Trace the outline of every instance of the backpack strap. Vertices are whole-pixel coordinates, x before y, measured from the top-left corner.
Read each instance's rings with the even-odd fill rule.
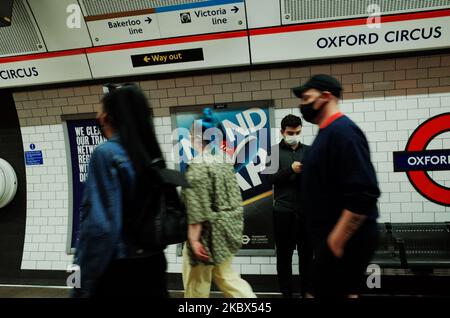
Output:
[[[153,159],[150,164],[150,167],[153,168],[165,168],[165,162],[163,158],[159,157],[154,159]]]

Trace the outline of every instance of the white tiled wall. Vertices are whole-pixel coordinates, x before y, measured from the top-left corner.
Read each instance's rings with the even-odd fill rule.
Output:
[[[30,144],[35,144],[37,150],[41,150],[43,154],[43,165],[31,166],[26,166],[27,182],[27,208],[26,229],[22,269],[61,270],[66,270],[68,264],[72,263],[72,256],[66,254],[66,247],[68,227],[68,187],[66,153],[62,125],[45,125],[33,127],[25,127],[21,128],[24,150],[30,151]]]
[[[404,150],[409,137],[418,125],[430,117],[441,113],[450,112],[450,93],[443,94],[403,96],[372,99],[344,101],[341,105],[342,110],[362,128],[369,141],[373,163],[376,169],[382,195],[379,201],[380,215],[379,222],[431,222],[450,221],[450,207],[446,207],[430,202],[415,191],[404,173],[393,173],[392,152]],[[23,127],[22,132],[25,150],[29,150],[29,144],[34,143],[44,154],[44,166],[27,167],[27,223],[22,269],[57,269],[64,270],[73,259],[65,253],[68,227],[68,194],[66,156],[63,137],[62,125]],[[233,264],[234,268],[243,274],[276,274],[276,257],[236,257]],[[155,119],[156,133],[169,167],[173,167],[172,146],[172,130],[170,117],[159,117]],[[177,273],[181,272],[182,258],[177,256],[175,246],[170,246],[166,251],[169,272]],[[450,132],[439,136],[429,145],[429,149],[441,149],[450,147]],[[317,131],[317,127],[305,122],[302,134],[304,144],[311,144]],[[290,113],[300,115],[297,108],[275,110],[275,127],[280,128],[281,118]],[[448,187],[450,186],[450,171],[431,172],[436,181]],[[297,263],[298,259],[294,254],[293,272],[298,273]],[[279,141],[279,134],[275,133],[272,137],[273,142]]]

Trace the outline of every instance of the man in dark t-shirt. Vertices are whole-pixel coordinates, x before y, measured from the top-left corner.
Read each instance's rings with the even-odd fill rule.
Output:
[[[305,120],[319,126],[319,132],[303,163],[301,201],[301,208],[307,217],[314,251],[314,259],[312,271],[312,278],[314,295],[318,298],[341,298],[356,294],[364,282],[363,276],[377,246],[378,234],[376,220],[378,216],[377,201],[380,193],[376,176],[370,157],[369,147],[365,135],[355,123],[339,111],[338,104],[342,89],[339,81],[328,75],[320,74],[312,77],[304,85],[293,89],[294,94],[301,99],[300,110]]]
[[[302,162],[310,146],[301,143],[300,138],[302,127],[302,119],[289,113],[281,122],[281,132],[283,139],[279,144],[272,147],[271,155],[278,163],[273,171],[269,172],[272,166],[266,171],[270,176],[274,191],[273,224],[277,261],[277,271],[280,290],[284,298],[293,298],[294,286],[292,274],[292,261],[293,251],[297,248],[300,280],[300,293],[304,298],[309,290],[309,271],[312,259],[312,250],[307,233],[306,222],[300,207],[301,179]]]

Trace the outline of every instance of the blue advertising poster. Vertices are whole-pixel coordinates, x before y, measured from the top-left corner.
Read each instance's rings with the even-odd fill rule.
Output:
[[[226,147],[223,148],[233,160],[237,179],[242,192],[245,224],[244,226],[243,245],[240,255],[247,255],[245,250],[274,250],[272,214],[273,200],[272,186],[267,174],[262,173],[266,166],[267,158],[270,154],[271,149],[270,138],[270,109],[268,103],[261,102],[259,106],[253,107],[243,105],[230,108],[214,110],[216,116],[227,131],[226,136]],[[186,168],[188,163],[192,156],[192,152],[188,135],[194,120],[198,119],[202,110],[177,112],[173,119],[178,128],[179,157],[177,162],[182,173]],[[249,253],[248,255],[258,255],[258,253]]]
[[[93,119],[84,119],[82,120],[67,120],[66,125],[67,131],[66,135],[68,140],[70,152],[70,161],[71,171],[70,178],[71,176],[72,197],[70,201],[71,205],[69,208],[72,213],[69,232],[71,234],[70,243],[70,248],[73,252],[78,238],[79,230],[80,210],[84,186],[87,176],[89,160],[94,148],[105,140],[102,136],[97,120]]]

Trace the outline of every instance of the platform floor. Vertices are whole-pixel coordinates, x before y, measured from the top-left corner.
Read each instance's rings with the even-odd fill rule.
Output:
[[[0,298],[69,298],[70,289],[66,288],[56,287],[41,287],[19,286],[0,286]],[[257,293],[258,298],[280,298],[282,294],[276,293]],[[173,291],[169,291],[170,297],[175,298],[183,298],[183,291],[175,291],[171,290]],[[222,294],[219,292],[211,292],[211,298],[223,298]]]
[[[49,287],[36,287],[20,286],[16,287],[10,286],[0,286],[0,298],[68,298],[69,296],[70,290],[66,288],[62,288],[56,287],[55,288]]]
[[[45,299],[54,298],[70,298],[70,289],[63,287],[53,286],[55,287],[43,286],[26,286],[0,285],[0,298],[47,298]],[[421,298],[441,298],[450,299],[450,295],[447,293],[440,293],[432,295],[428,294],[419,294],[411,295],[399,293],[398,294],[388,293],[381,293],[377,294],[366,294],[362,295],[361,299],[395,299],[410,298],[414,299]],[[273,292],[261,292],[256,294],[258,298],[281,298],[281,294]],[[170,290],[169,293],[171,298],[183,298],[183,291],[179,290]],[[222,293],[217,291],[211,291],[210,298],[223,298]],[[299,298],[298,294],[298,296],[293,298]]]

